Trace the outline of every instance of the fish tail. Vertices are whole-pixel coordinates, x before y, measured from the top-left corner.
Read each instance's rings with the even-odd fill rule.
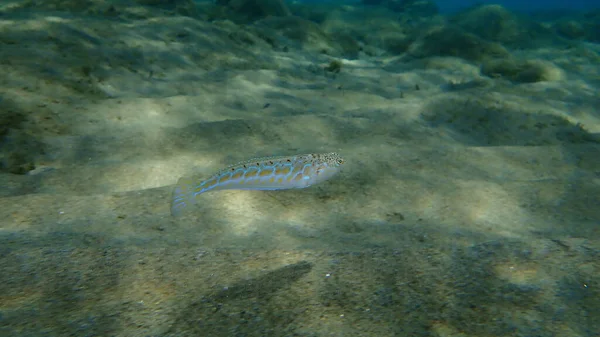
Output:
[[[188,178],[180,178],[177,183],[174,189],[172,194],[171,205],[171,213],[173,216],[177,216],[181,215],[186,208],[195,203],[192,180]]]

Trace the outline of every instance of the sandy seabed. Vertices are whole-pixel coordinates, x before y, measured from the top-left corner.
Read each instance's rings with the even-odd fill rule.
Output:
[[[252,31],[226,20],[213,22],[140,6],[110,16],[39,9],[24,11],[5,5],[0,16],[0,102],[3,170],[0,179],[0,336],[600,336],[600,117],[598,44],[582,42],[574,49],[545,47],[511,52],[519,57],[551,63],[552,78],[527,84],[481,74],[480,63],[451,56],[408,58],[385,54],[347,58],[304,48],[276,48]],[[308,189],[270,192],[225,191],[200,195],[197,207],[178,219],[168,213],[172,187],[180,176],[209,174],[229,164],[254,157],[332,151],[340,153],[348,163],[333,180]]]

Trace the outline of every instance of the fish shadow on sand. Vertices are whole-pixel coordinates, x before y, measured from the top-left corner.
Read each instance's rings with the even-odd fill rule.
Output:
[[[195,335],[211,334],[218,332],[232,331],[236,329],[254,334],[263,332],[267,329],[277,329],[280,324],[283,328],[292,321],[295,308],[278,308],[276,297],[278,293],[287,289],[311,272],[313,264],[307,261],[300,261],[265,273],[255,278],[241,280],[212,294],[201,296],[200,300],[195,300],[182,310],[166,333],[167,336]],[[260,317],[264,317],[265,323]]]

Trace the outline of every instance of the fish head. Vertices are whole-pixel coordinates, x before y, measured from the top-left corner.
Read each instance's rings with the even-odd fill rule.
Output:
[[[319,183],[329,179],[335,175],[340,172],[341,168],[345,162],[343,158],[336,153],[329,153],[321,156],[315,163],[315,173],[314,178],[312,184]]]

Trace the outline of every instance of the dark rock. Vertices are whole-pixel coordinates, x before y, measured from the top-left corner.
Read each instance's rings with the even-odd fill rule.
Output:
[[[438,6],[434,1],[424,0],[388,0],[385,5],[391,10],[397,12],[404,13],[416,17],[429,17],[438,14],[439,10]]]
[[[267,41],[276,48],[286,46],[315,53],[321,53],[333,56],[343,56],[342,47],[328,34],[322,30],[320,26],[310,21],[298,17],[291,16],[287,17],[269,17],[256,23],[257,34]]]
[[[439,9],[435,1],[425,0],[362,0],[363,5],[378,6],[382,6],[387,8],[390,10],[395,12],[409,14],[407,15],[418,17],[427,17],[432,16],[438,14]]]
[[[291,12],[283,0],[217,0],[216,4],[225,7],[235,16],[231,18],[234,22],[238,22],[241,20],[245,20],[250,22],[269,17],[281,17],[290,16]]]
[[[495,78],[501,77],[519,83],[530,83],[546,81],[558,81],[564,78],[564,72],[555,65],[549,62],[537,60],[518,60],[510,58],[502,59],[487,60],[483,62],[481,71],[484,75]]]
[[[525,17],[518,16],[499,5],[482,5],[471,8],[460,13],[451,18],[450,22],[468,32],[488,41],[500,43],[507,47],[518,48],[534,48],[542,46],[553,45],[557,43],[557,37],[553,30],[546,27],[539,23]]]
[[[497,42],[511,42],[518,38],[521,29],[519,21],[515,15],[500,5],[483,5],[471,8],[460,13],[451,18],[452,23],[466,31],[484,39]]]
[[[489,58],[497,58],[506,57],[510,54],[502,45],[495,43],[486,41],[473,34],[468,33],[456,27],[442,27],[433,29],[423,35],[414,43],[410,47],[409,51],[412,56],[420,58],[435,56],[452,56],[462,58],[471,61],[480,61]]]
[[[176,12],[181,15],[190,16],[194,17],[198,15],[198,11],[196,5],[193,0],[135,0],[136,3],[147,6],[154,7],[162,9]]]
[[[566,21],[562,21],[558,22],[554,25],[554,29],[562,36],[569,39],[579,39],[585,37],[586,34],[583,25],[578,22],[571,20]]]

